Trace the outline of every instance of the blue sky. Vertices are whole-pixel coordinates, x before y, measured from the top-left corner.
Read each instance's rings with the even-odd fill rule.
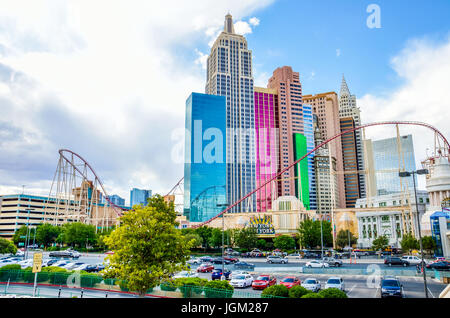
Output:
[[[448,123],[450,68],[450,2],[446,0],[420,1],[390,0],[384,1],[328,0],[230,0],[226,1],[140,0],[129,2],[98,0],[59,1],[53,0],[19,1],[15,0],[0,0],[0,144],[0,194],[19,193],[25,184],[28,193],[48,194],[58,159],[58,148],[71,149],[87,159],[101,177],[109,194],[119,194],[128,201],[130,188],[152,189],[154,193],[165,193],[183,176],[183,163],[180,148],[184,143],[184,114],[186,98],[193,92],[203,92],[206,78],[204,64],[212,43],[223,28],[224,17],[228,11],[232,13],[236,30],[245,35],[252,50],[255,82],[263,87],[275,68],[288,64],[300,73],[304,95],[339,90],[343,72],[351,92],[357,96],[363,123],[390,119],[422,120],[439,128],[446,136],[450,135]],[[433,136],[421,130],[407,128],[402,133],[414,133],[417,165],[425,156]],[[366,11],[369,4],[378,4],[381,11],[381,29],[369,29],[365,23],[369,15]],[[393,130],[372,129],[368,138],[393,137]]]

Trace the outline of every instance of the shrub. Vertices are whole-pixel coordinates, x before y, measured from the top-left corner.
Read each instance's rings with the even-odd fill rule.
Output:
[[[317,293],[316,293],[310,292],[312,293],[309,293],[301,297],[302,298],[323,298],[323,296]]]
[[[25,282],[30,283],[34,283],[35,273],[32,272],[32,268],[31,267],[25,268],[27,269],[22,270],[22,278]],[[48,280],[48,272],[42,271],[40,272],[38,272],[37,275],[36,281],[39,282],[43,282]]]
[[[160,289],[164,291],[174,291],[178,288],[177,287],[174,282],[175,281],[165,281],[167,282],[163,282],[160,286]]]
[[[22,270],[20,265],[18,264],[9,264],[11,265],[6,265],[0,268],[0,281],[2,281],[6,282],[9,280],[10,282],[14,282],[20,280],[22,276]]]
[[[266,298],[285,297],[285,298],[289,297],[289,290],[286,286],[282,285],[273,285],[263,290],[262,294],[261,295],[262,298]]]
[[[347,294],[344,292],[336,288],[329,288],[327,289],[321,290],[318,294],[322,296],[324,298],[348,298]]]
[[[203,286],[208,282],[208,280],[195,277],[191,277],[193,278],[181,278],[175,279],[174,283],[179,289],[182,293],[184,298],[189,298],[193,296],[195,295],[193,294],[201,294],[203,290]]]
[[[113,278],[104,278],[103,282],[104,282],[105,285],[115,285],[117,280]]]
[[[45,250],[50,251],[59,251],[60,249],[60,247],[58,246],[53,246],[49,247]]]
[[[66,269],[55,266],[50,266],[42,269],[42,272],[47,272],[48,274],[48,279],[50,284],[61,285],[65,285],[67,284],[67,280],[70,275],[70,274]]]
[[[122,280],[118,280],[120,281],[116,282],[119,286],[121,291],[127,291],[127,292],[129,291],[128,286],[128,285],[127,281]]]
[[[289,291],[289,298],[300,298],[305,295],[310,293],[312,292],[308,290],[302,286],[300,286],[296,285],[298,286],[293,286]]]
[[[213,281],[208,281],[204,286],[205,296],[208,298],[231,298],[234,292],[234,288],[230,285],[228,281],[224,280],[215,280]]]
[[[99,275],[90,273],[84,273],[80,274],[80,283],[81,287],[94,287],[94,286],[102,281],[102,279]]]

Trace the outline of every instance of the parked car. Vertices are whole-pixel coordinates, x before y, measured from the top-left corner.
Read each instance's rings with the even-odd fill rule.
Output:
[[[380,294],[381,298],[392,297],[403,297],[404,295],[403,291],[403,287],[399,280],[397,278],[391,277],[384,277],[381,282],[380,287]]]
[[[325,285],[325,289],[332,288],[336,288],[342,291],[345,291],[345,285],[343,280],[342,277],[330,277],[327,281]]]
[[[209,263],[205,263],[201,264],[197,269],[197,272],[201,272],[203,273],[207,272],[211,272],[215,269],[214,268],[213,264]]]
[[[225,276],[226,280],[227,278],[228,280],[231,273],[228,269],[225,268],[223,272],[221,268],[216,268],[212,271],[211,278],[213,280],[219,279],[220,280],[222,276]]]
[[[409,262],[398,257],[387,256],[384,261],[384,264],[390,266],[397,265],[406,267],[410,265],[410,263]]]
[[[173,277],[174,279],[179,278],[183,278],[198,277],[198,273],[197,272],[189,271],[183,271],[176,273]]]
[[[78,258],[80,257],[80,253],[76,251],[70,250],[66,250],[64,251],[53,251],[49,253],[49,257],[70,258]]]
[[[8,265],[17,264],[18,262],[19,261],[15,261],[10,259],[3,259],[5,260],[1,260],[0,263],[0,267],[2,267]]]
[[[338,267],[342,266],[343,264],[342,260],[340,260],[330,257],[324,257],[322,261],[326,263],[328,263],[329,266],[333,266]]]
[[[437,261],[439,262],[434,262],[426,265],[427,270],[428,269],[432,269],[446,271],[450,270],[450,262],[448,261]]]
[[[318,292],[321,288],[321,285],[319,281],[315,278],[308,278],[300,285],[307,289],[314,292]]]
[[[239,262],[239,259],[235,257],[225,256],[224,259],[232,263],[236,263]]]
[[[42,262],[42,267],[46,267],[51,266],[57,262],[59,261],[56,259],[44,259]]]
[[[16,263],[20,265],[22,269],[24,269],[28,267],[32,267],[33,265],[33,259],[25,259],[27,260],[23,260]]]
[[[72,268],[72,270],[79,271],[94,272],[96,269],[96,265],[88,264],[83,264],[76,267]]]
[[[201,263],[200,259],[196,258],[192,258],[185,263],[192,265],[197,265],[201,264]]]
[[[321,257],[321,255],[317,253],[307,252],[306,251],[303,255],[303,258],[306,259],[320,259]]]
[[[289,289],[293,287],[301,284],[301,282],[297,277],[291,276],[287,276],[280,281],[280,285],[284,285],[285,286]]]
[[[244,288],[250,286],[252,286],[253,280],[253,279],[252,275],[248,274],[243,274],[239,275],[233,276],[230,282],[230,285],[236,288]]]
[[[238,262],[234,264],[234,269],[239,269],[254,270],[255,266],[255,265],[250,263],[244,262],[240,261],[242,262]]]
[[[225,259],[226,258],[218,257],[217,258],[213,258],[210,262],[214,264],[221,264],[223,263],[227,265],[231,263],[230,261]]]
[[[289,259],[278,256],[271,256],[271,255],[267,257],[266,262],[272,264],[272,263],[283,264],[287,264]]]
[[[207,256],[202,256],[204,257],[200,257],[199,259],[201,263],[210,263],[213,259],[213,257]]]
[[[289,254],[285,257],[288,259],[301,259],[301,254],[297,253],[291,253],[293,254]]]
[[[239,252],[234,250],[230,248],[228,248],[225,250],[225,254],[227,255],[238,256],[241,254]]]
[[[305,266],[309,268],[320,268],[329,267],[329,264],[326,262],[318,260],[313,260],[306,263]]]
[[[277,279],[272,275],[259,275],[254,281],[253,279],[252,288],[255,290],[260,289],[264,289],[277,283]]]
[[[417,256],[405,255],[404,257],[403,255],[401,259],[407,262],[411,265],[415,265],[420,264],[422,263],[422,259]],[[425,259],[425,264],[427,264],[427,262]]]
[[[232,271],[229,276],[229,279],[232,279],[233,276],[241,275],[245,275],[249,274],[249,272],[240,270],[235,270],[237,271]]]
[[[67,269],[68,270],[73,270],[78,267],[86,263],[82,262],[70,262],[63,266],[63,268]]]
[[[62,260],[58,261],[51,266],[62,267],[68,264],[70,262],[67,260]]]

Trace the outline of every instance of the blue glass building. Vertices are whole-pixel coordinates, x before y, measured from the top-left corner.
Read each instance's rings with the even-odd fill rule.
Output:
[[[430,221],[432,236],[436,244],[435,257],[449,257],[450,247],[450,241],[447,237],[447,233],[450,229],[450,212],[446,211],[438,211],[430,216]]]
[[[119,206],[125,206],[125,199],[124,199],[117,195],[112,195],[108,196],[109,200],[114,204],[118,205]]]
[[[399,150],[396,137],[387,139],[372,141],[374,167],[377,191],[377,195],[383,195],[401,192],[403,192],[406,188],[410,190],[413,189],[413,181],[412,177],[406,178],[402,178],[402,188],[400,182],[400,178],[398,174],[398,169],[404,165],[405,171],[412,171],[416,170],[414,149],[412,135],[400,136],[401,153]],[[417,185],[417,177],[414,175],[415,180]]]
[[[135,205],[140,205],[146,206],[148,202],[147,201],[148,198],[152,196],[152,191],[150,190],[145,190],[134,188],[130,191],[130,206],[132,207]]]
[[[226,197],[226,97],[222,96],[192,93],[186,101],[186,116],[185,125],[186,129],[185,142],[184,192],[184,214],[190,222],[203,222],[223,211]]]

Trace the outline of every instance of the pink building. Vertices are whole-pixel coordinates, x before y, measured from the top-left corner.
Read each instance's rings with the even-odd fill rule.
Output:
[[[254,87],[255,119],[256,141],[256,186],[258,187],[276,175],[279,169],[279,161],[278,132],[279,128],[278,111],[278,96],[276,90],[256,87]],[[278,191],[276,183],[272,182],[256,192],[256,212],[264,212],[272,208],[272,200],[277,198]]]

